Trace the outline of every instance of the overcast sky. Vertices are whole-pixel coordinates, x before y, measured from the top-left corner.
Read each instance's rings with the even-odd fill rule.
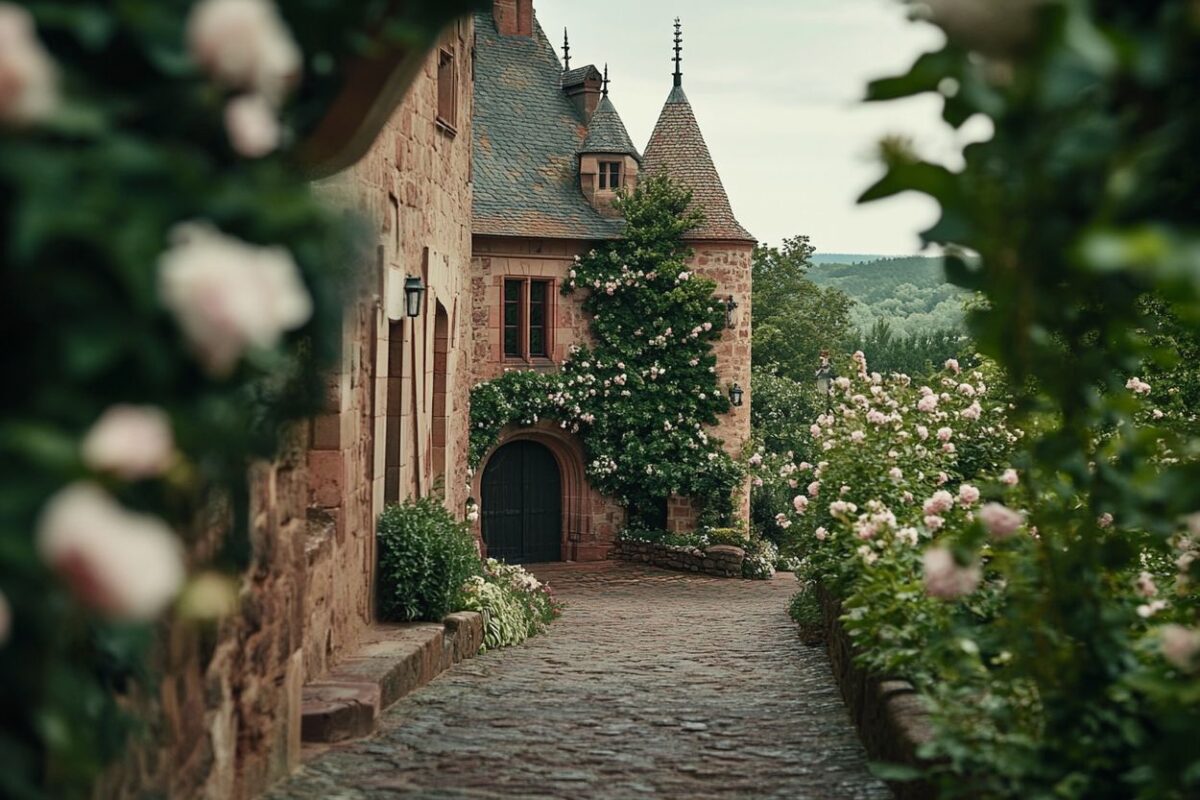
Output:
[[[919,250],[918,232],[936,220],[935,206],[925,197],[910,195],[858,207],[854,199],[882,173],[873,156],[875,145],[886,132],[911,135],[921,152],[953,165],[965,139],[940,122],[938,101],[931,97],[868,106],[860,102],[868,79],[901,72],[923,51],[939,45],[942,33],[928,25],[908,23],[903,5],[895,0],[678,0],[535,0],[536,13],[552,42],[561,42],[564,25],[570,29],[573,66],[610,64],[613,99],[638,147],[644,148],[671,86],[673,19],[680,15],[684,25],[684,84],[740,221],[762,241],[777,244],[785,236],[809,234],[819,252],[905,254]]]

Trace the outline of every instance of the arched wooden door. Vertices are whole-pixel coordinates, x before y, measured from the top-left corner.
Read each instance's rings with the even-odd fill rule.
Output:
[[[503,559],[511,563],[535,563],[561,560],[561,477],[556,459],[546,447],[532,441],[519,441],[500,447],[489,461],[482,479],[482,530],[489,557]]]

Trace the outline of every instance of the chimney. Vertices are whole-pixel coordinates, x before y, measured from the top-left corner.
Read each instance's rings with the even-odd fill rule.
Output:
[[[585,122],[589,122],[599,103],[603,94],[604,81],[602,75],[594,65],[589,66],[565,74],[562,87],[563,91],[576,107]]]
[[[493,0],[493,13],[498,32],[503,36],[518,36],[533,37],[533,0]]]

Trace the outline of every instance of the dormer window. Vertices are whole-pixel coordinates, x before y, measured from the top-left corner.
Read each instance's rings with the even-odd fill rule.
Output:
[[[600,169],[599,176],[599,189],[602,191],[614,191],[622,187],[622,163],[619,161],[601,161],[599,165]]]

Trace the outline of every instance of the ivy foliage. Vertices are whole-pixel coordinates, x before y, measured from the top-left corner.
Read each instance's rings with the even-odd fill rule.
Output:
[[[691,193],[658,175],[640,183],[635,192],[617,199],[617,207],[627,222],[623,237],[579,258],[563,287],[563,293],[587,292],[581,306],[591,317],[592,345],[576,348],[556,375],[517,370],[476,387],[471,397],[472,419],[471,456],[477,466],[508,425],[528,426],[549,418],[581,438],[588,456],[587,474],[595,487],[628,506],[649,506],[673,493],[694,498],[703,506],[703,522],[722,525],[732,517],[732,493],[743,475],[740,467],[705,430],[731,409],[726,390],[718,383],[712,346],[725,327],[725,308],[714,295],[715,283],[690,273],[684,236],[701,220],[690,208]]]

